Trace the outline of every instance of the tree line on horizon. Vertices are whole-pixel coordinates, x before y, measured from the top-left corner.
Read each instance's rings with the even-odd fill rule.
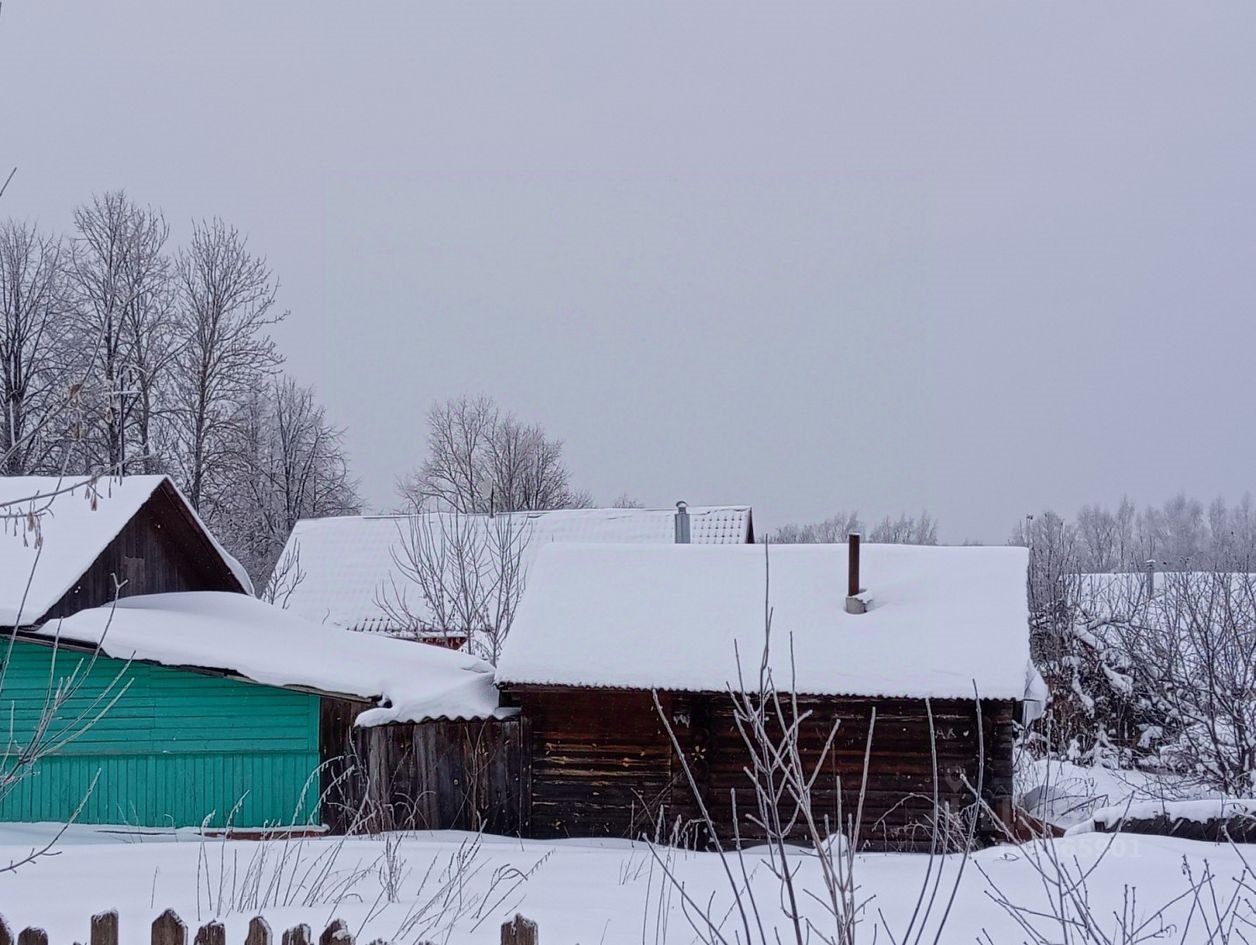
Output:
[[[287,375],[271,329],[290,314],[277,307],[277,281],[265,258],[252,252],[244,235],[219,218],[194,223],[188,243],[174,247],[163,212],[115,191],[94,196],[75,210],[70,233],[52,234],[27,221],[0,220],[0,468],[3,474],[168,473],[259,583],[267,577],[294,523],[301,518],[358,512],[362,502],[344,449],[343,431],[331,423],[313,388]],[[467,513],[589,507],[593,496],[575,486],[559,440],[484,396],[459,396],[434,404],[426,415],[425,460],[396,484],[401,509],[445,508]],[[1031,584],[1040,599],[1063,573],[1138,570],[1151,558],[1161,567],[1246,568],[1256,553],[1256,508],[1248,496],[1232,507],[1219,498],[1208,504],[1180,493],[1159,506],[1137,509],[1128,498],[1111,508],[1088,503],[1070,520],[1049,509],[1018,522],[1008,541],[1032,549]],[[842,542],[855,531],[871,542],[937,545],[938,521],[928,512],[882,517],[869,527],[857,511],[842,511],[817,522],[781,525],[767,536],[777,543]],[[614,505],[640,507],[626,492]]]

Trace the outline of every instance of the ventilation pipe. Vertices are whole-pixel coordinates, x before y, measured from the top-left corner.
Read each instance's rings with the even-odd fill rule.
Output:
[[[690,519],[687,510],[687,504],[684,500],[676,502],[675,527],[675,543],[680,544],[687,544],[691,542],[690,531]]]
[[[862,589],[860,585],[860,543],[861,537],[859,533],[853,532],[848,535],[847,547],[848,553],[848,592],[845,603],[846,612],[852,614],[866,614],[867,606],[865,599],[861,598]]]

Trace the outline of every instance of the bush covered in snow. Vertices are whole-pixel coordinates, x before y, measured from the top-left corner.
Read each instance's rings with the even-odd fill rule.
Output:
[[[1174,774],[1184,787],[1239,797],[1256,796],[1256,574],[1182,571],[1156,574],[1063,575],[1048,607],[1036,610],[1034,632],[1034,655],[1053,692],[1053,705],[1035,738],[1049,750],[1072,761],[1121,767],[1138,767]]]

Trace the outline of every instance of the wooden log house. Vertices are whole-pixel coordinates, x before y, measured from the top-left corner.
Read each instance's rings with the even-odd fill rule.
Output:
[[[535,837],[594,836],[672,838],[676,830],[702,833],[697,798],[701,798],[721,835],[755,842],[764,836],[754,823],[755,785],[746,772],[751,758],[735,717],[733,692],[759,693],[761,663],[785,700],[795,697],[802,715],[798,746],[807,769],[824,760],[813,797],[817,815],[833,826],[855,816],[867,767],[860,836],[862,846],[890,850],[928,846],[935,794],[955,811],[973,805],[976,785],[992,810],[1010,815],[1014,723],[1024,691],[1029,656],[1024,549],[864,546],[864,574],[850,588],[847,545],[744,547],[566,545],[545,549],[538,559],[497,670],[507,701],[520,708],[531,732],[526,746],[530,815],[525,831]],[[835,721],[838,735],[827,753],[823,746]],[[765,601],[771,606],[771,636],[765,636]]]

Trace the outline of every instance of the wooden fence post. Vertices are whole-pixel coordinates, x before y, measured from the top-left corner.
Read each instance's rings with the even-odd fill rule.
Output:
[[[151,945],[187,945],[187,929],[185,924],[173,910],[167,909],[152,923],[151,938]]]
[[[244,945],[272,945],[272,937],[271,930],[267,922],[262,917],[258,916],[250,920]]]
[[[538,945],[539,933],[537,923],[517,913],[512,921],[504,923],[501,927],[501,945]]]
[[[91,918],[90,933],[90,945],[119,945],[119,920],[117,911],[111,910],[95,915]]]
[[[344,921],[336,918],[324,931],[319,939],[319,945],[353,945],[353,938]]]
[[[199,929],[194,940],[194,945],[226,945],[226,932],[225,927],[221,922],[211,921]]]
[[[284,932],[282,939],[282,945],[313,945],[312,940],[312,934],[310,928],[307,924],[302,924],[295,926]]]
[[[48,937],[46,933],[43,929],[28,927],[19,934],[17,940],[17,945],[48,945]]]

